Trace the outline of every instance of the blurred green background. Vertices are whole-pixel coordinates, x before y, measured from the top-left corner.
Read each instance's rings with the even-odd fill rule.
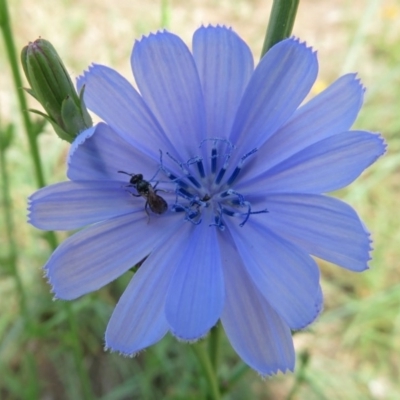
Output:
[[[400,399],[400,233],[398,217],[400,181],[400,0],[301,0],[293,33],[318,50],[320,73],[312,93],[318,93],[342,74],[356,71],[367,88],[365,103],[355,126],[360,129],[381,132],[388,142],[388,153],[356,182],[336,195],[354,206],[372,233],[375,248],[369,271],[358,274],[321,262],[326,309],[315,325],[294,337],[299,362],[295,373],[261,380],[254,371],[247,370],[225,399]],[[36,190],[29,151],[3,43],[0,39],[0,129],[11,123],[14,127],[13,143],[7,151],[7,173],[11,189],[12,218],[15,224],[14,234],[17,244],[17,267],[26,294],[28,313],[22,314],[15,276],[10,267],[9,248],[2,199],[0,224],[0,399],[84,399],[72,350],[74,340],[68,320],[68,312],[75,316],[84,367],[87,371],[95,398],[106,400],[131,399],[204,399],[205,385],[195,358],[189,347],[169,336],[134,359],[104,352],[103,336],[109,316],[130,278],[130,273],[100,291],[72,302],[68,309],[62,301],[53,302],[49,287],[43,278],[41,269],[51,252],[43,234],[26,223],[26,200]],[[29,42],[41,37],[52,41],[74,79],[92,62],[106,64],[118,70],[131,80],[129,58],[134,39],[165,26],[190,44],[192,32],[201,24],[218,23],[230,26],[247,42],[258,61],[272,1],[263,0],[172,0],[168,1],[116,0],[109,2],[98,0],[9,0],[9,7],[18,51]],[[65,159],[69,145],[56,138],[49,126],[39,138],[47,184],[65,180]],[[222,381],[240,366],[240,361],[224,338],[220,371]],[[39,108],[33,99],[29,99],[30,107]],[[302,368],[302,360],[308,357],[308,363]],[[58,233],[59,241],[67,235]]]

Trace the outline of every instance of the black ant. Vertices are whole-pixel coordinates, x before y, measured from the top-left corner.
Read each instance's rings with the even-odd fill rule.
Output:
[[[138,194],[137,195],[132,193],[131,194],[136,197],[142,197],[146,199],[145,210],[148,215],[148,206],[152,212],[156,214],[162,214],[166,212],[168,208],[167,202],[160,196],[156,193],[160,190],[156,190],[156,185],[153,187],[148,181],[144,180],[142,174],[130,174],[126,172],[122,171],[118,171],[118,173],[123,173],[127,175],[131,176],[130,182],[129,186],[133,186],[136,190]]]

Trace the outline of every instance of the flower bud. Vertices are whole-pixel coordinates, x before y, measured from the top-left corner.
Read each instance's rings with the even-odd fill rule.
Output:
[[[24,71],[31,88],[26,90],[41,103],[47,114],[41,112],[36,110],[30,110],[41,115],[51,123],[57,134],[61,138],[70,142],[82,131],[92,126],[92,121],[85,106],[83,99],[83,88],[78,95],[62,61],[51,43],[43,39],[38,39],[22,49],[21,56],[21,60]]]

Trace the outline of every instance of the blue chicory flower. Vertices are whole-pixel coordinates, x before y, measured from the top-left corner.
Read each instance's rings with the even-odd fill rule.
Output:
[[[85,227],[61,244],[46,263],[45,270],[57,298],[71,300],[102,287],[145,259],[117,304],[106,330],[106,347],[127,355],[132,355],[157,342],[168,332],[185,341],[194,341],[202,337],[220,320],[233,347],[243,360],[263,376],[293,369],[295,360],[291,331],[303,329],[316,319],[323,304],[318,266],[310,254],[353,271],[365,271],[371,250],[369,234],[354,210],[344,202],[322,194],[345,187],[386,151],[380,135],[362,131],[349,131],[362,105],[364,90],[354,74],[345,75],[307,103],[302,105],[317,76],[318,66],[316,54],[304,44],[292,38],[282,41],[270,49],[254,70],[250,49],[232,30],[224,27],[201,27],[194,33],[192,54],[180,38],[166,31],[144,37],[135,43],[130,63],[139,92],[115,70],[95,64],[77,81],[79,91],[85,84],[85,102],[104,122],[84,131],[71,146],[68,163],[68,181],[49,186],[34,193],[30,199],[30,223],[42,230],[70,230]]]

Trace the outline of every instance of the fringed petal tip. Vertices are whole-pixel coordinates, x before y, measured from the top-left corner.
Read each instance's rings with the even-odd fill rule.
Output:
[[[203,339],[208,335],[209,331],[205,332],[205,333],[195,338],[185,338],[181,336],[178,336],[175,331],[170,330],[170,333],[176,338],[178,342],[184,343],[193,344]]]
[[[363,92],[367,91],[366,90],[366,88],[363,84],[362,81],[357,72],[349,72],[351,73],[347,73],[340,77],[339,79],[345,77],[347,77],[352,78],[352,82],[354,82],[358,84]]]
[[[33,209],[34,207],[33,203],[35,200],[34,198],[37,192],[36,192],[27,198],[27,222],[36,228],[44,230],[46,230],[47,229],[42,229],[35,221],[35,213]]]
[[[363,93],[367,92],[366,91],[366,87],[363,84],[361,80],[361,78],[359,78],[358,73],[349,73],[348,75],[352,76],[354,80],[360,87]]]
[[[61,294],[57,291],[55,282],[54,281],[51,276],[51,274],[48,267],[45,265],[43,268],[43,279],[45,279],[50,288],[50,293],[53,294],[52,302],[53,301],[59,300],[64,301],[68,301],[76,299],[76,297],[66,296]]]
[[[141,353],[144,352],[145,349],[143,349],[139,351],[131,353],[130,352],[126,352],[112,348],[112,347],[107,346],[107,343],[103,348],[104,351],[106,352],[115,353],[119,355],[120,356],[127,358],[133,358],[137,356]]]
[[[283,374],[285,375],[288,373],[293,373],[295,368],[294,364],[293,366],[287,366],[286,368],[282,368],[278,367],[266,372],[258,371],[257,372],[259,377],[264,381],[270,378],[272,378],[279,374]]]
[[[205,29],[223,29],[233,31],[233,28],[229,26],[227,26],[223,24],[213,24],[209,23],[211,24],[201,24],[201,25],[198,29],[198,30]]]
[[[53,300],[65,300],[60,297],[57,294],[50,276],[49,269],[47,266],[44,266],[43,269],[43,279],[45,279],[50,288],[50,294],[51,292],[54,296],[53,295]]]
[[[359,219],[359,220],[367,238],[368,243],[367,246],[368,246],[366,250],[367,251],[367,255],[365,259],[365,263],[364,268],[362,268],[357,270],[353,270],[351,271],[358,272],[363,272],[370,269],[369,264],[368,266],[369,263],[372,259],[372,253],[374,249],[373,244],[372,234],[361,219]]]
[[[380,154],[378,154],[377,158],[378,158],[386,153],[388,144],[383,136],[380,132],[367,132],[369,133],[379,142],[380,142],[382,149]]]
[[[155,32],[151,32],[147,35],[143,34],[139,39],[135,39],[134,45],[135,44],[139,43],[145,40],[156,38],[161,35],[166,34],[170,34],[175,35],[166,29],[160,29]],[[197,29],[226,29],[232,31],[232,27],[227,26],[222,24],[218,24],[214,25],[213,24],[209,24],[205,25],[203,24]],[[93,66],[89,66],[89,71],[90,69]],[[78,77],[78,80],[82,78]],[[84,76],[86,72],[85,70],[84,74]],[[91,64],[94,65],[96,64]]]
[[[34,226],[34,224],[32,222],[32,196],[34,195],[32,195],[28,197],[27,202],[27,222],[32,225]]]
[[[55,291],[54,287],[51,282],[48,275],[46,270],[44,268],[43,278],[46,280],[50,287],[50,292],[53,296],[52,299],[53,303],[55,301],[61,300],[62,301],[66,301],[66,299],[64,299],[58,296]]]
[[[303,326],[295,327],[290,327],[291,331],[294,332],[301,331],[307,328],[312,324],[316,322],[321,314],[324,308],[324,302],[322,290],[320,287],[318,293],[314,306],[314,312],[310,320],[302,325]]]
[[[317,54],[317,50],[313,50],[313,48],[312,46],[308,46],[306,41],[303,41],[299,38],[295,36],[292,36],[285,40],[295,42],[296,44],[301,46],[305,48],[306,50],[310,50],[312,53],[312,54],[316,55]],[[279,43],[280,42],[276,43],[279,44]]]
[[[304,325],[296,327],[291,328],[292,331],[294,332],[301,331],[306,329],[312,324],[316,322],[320,315],[323,310],[323,304],[319,305],[319,307],[316,303],[314,313],[312,317],[308,322],[304,323]]]
[[[355,269],[353,269],[345,268],[353,272],[360,273],[366,271],[370,269],[369,263],[372,259],[371,252],[373,251],[373,247],[371,246],[370,246],[368,251],[368,255],[366,258],[365,263],[362,267]]]
[[[68,299],[62,298],[58,296],[55,293],[53,289],[52,290],[51,288],[50,293],[54,294],[52,298],[52,300],[53,302],[58,301],[63,301],[61,302],[69,301],[72,299]]]
[[[376,160],[383,156],[386,153],[387,149],[387,143],[385,139],[380,132],[366,132],[370,134],[374,141],[375,140],[378,144],[378,148],[376,148],[376,152],[374,158],[371,157],[371,161],[369,165],[375,164]]]
[[[161,35],[168,34],[170,34],[176,36],[166,29],[160,29],[155,32],[150,32],[148,35],[144,34],[139,38],[134,40],[134,45],[141,43],[143,41],[148,40],[155,39]]]
[[[91,63],[87,68],[87,69],[83,71],[81,75],[79,75],[76,79],[76,85],[78,92],[82,89],[83,85],[85,85],[86,84],[87,76],[92,73],[95,68],[100,65],[95,63]]]

